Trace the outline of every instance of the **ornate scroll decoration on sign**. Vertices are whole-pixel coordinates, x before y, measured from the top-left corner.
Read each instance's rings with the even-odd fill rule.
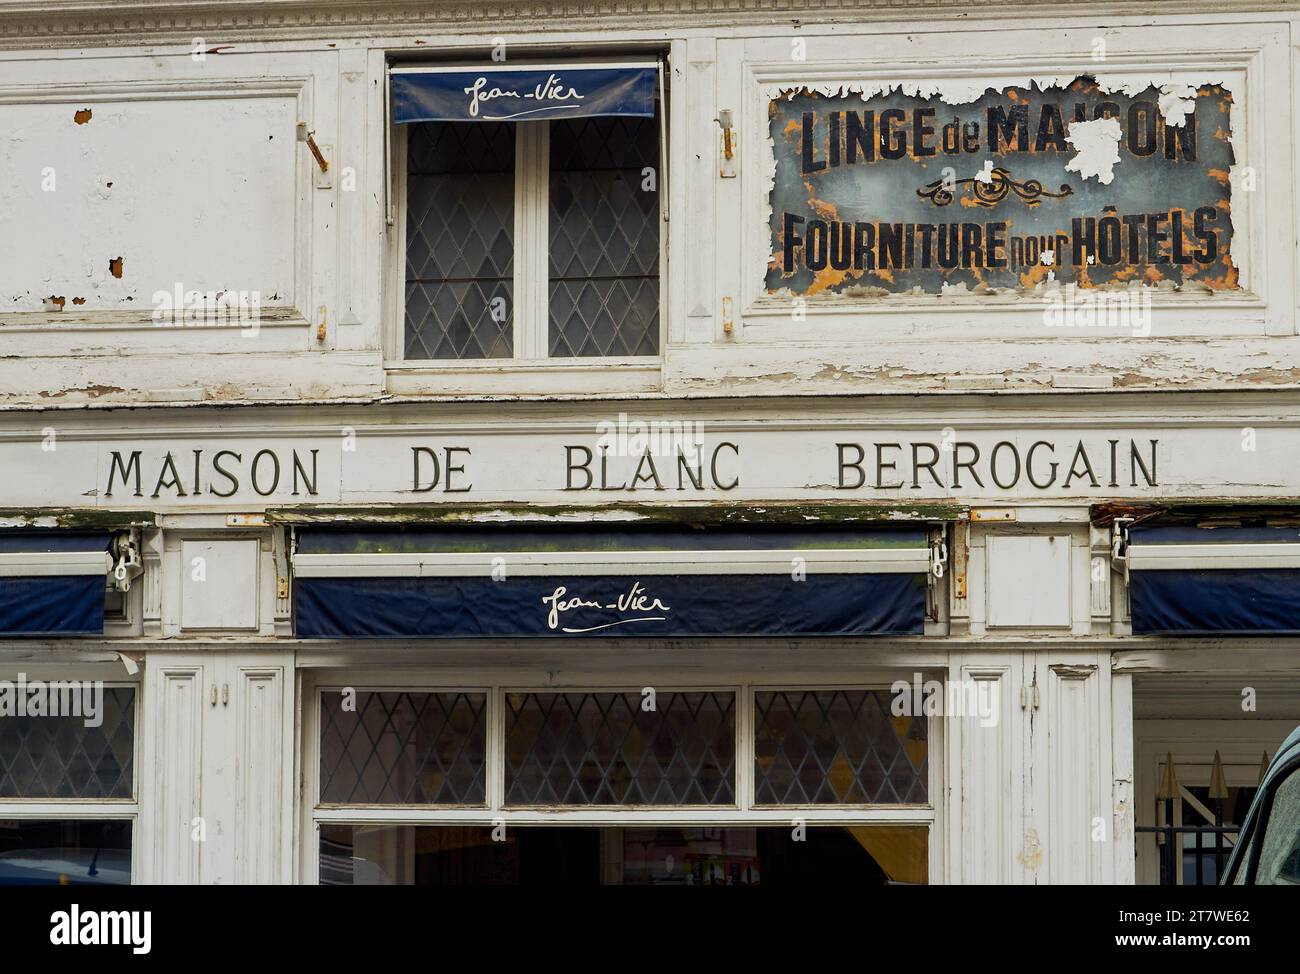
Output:
[[[1058,192],[1046,191],[1037,179],[1031,179],[1018,183],[1009,171],[999,167],[972,177],[951,181],[944,179],[934,181],[916,190],[918,197],[929,200],[937,206],[949,206],[954,200],[954,190],[958,187],[967,187],[972,191],[974,204],[991,208],[1003,200],[1012,192],[1030,206],[1037,206],[1042,198],[1063,198],[1072,194],[1074,190],[1067,184],[1062,184]]]

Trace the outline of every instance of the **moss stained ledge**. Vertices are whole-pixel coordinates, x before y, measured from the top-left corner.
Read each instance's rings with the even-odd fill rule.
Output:
[[[303,506],[267,508],[267,522],[291,524],[474,524],[563,523],[574,524],[609,523],[655,524],[682,527],[704,527],[733,524],[836,525],[866,523],[966,520],[970,506],[956,503],[891,504],[777,502],[733,505],[684,505],[616,504],[581,506],[555,505],[375,506],[355,507],[331,506]]]

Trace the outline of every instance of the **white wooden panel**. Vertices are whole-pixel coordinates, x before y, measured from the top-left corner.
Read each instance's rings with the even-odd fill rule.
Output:
[[[1110,719],[1111,723],[1112,831],[1114,842],[1113,868],[1114,872],[1113,881],[1120,885],[1133,885],[1135,881],[1135,850],[1134,733],[1133,678],[1130,674],[1115,674],[1112,670]]]
[[[1019,670],[1019,655],[997,664],[967,664],[952,672],[955,679],[983,684],[988,692],[996,692],[999,705],[997,724],[986,727],[975,717],[949,718],[943,723],[958,744],[949,748],[948,780],[956,782],[952,843],[957,852],[950,867],[952,877],[959,883],[1002,884],[1021,882],[1021,871],[1017,866],[1022,805],[1020,786],[1022,775],[1020,747]]]
[[[284,670],[280,667],[235,665],[230,674],[233,698],[233,741],[238,757],[235,773],[236,800],[232,841],[234,848],[234,882],[241,884],[264,884],[284,881],[285,830],[290,820],[286,803],[286,766],[290,758],[285,729]]]
[[[194,840],[195,821],[200,815],[203,764],[204,668],[198,665],[177,665],[161,661],[150,667],[144,703],[149,712],[146,721],[146,751],[153,758],[142,771],[142,806],[148,811],[142,816],[140,841],[149,844],[148,882],[190,884],[199,883],[202,843]]]
[[[1065,535],[995,536],[986,541],[988,618],[988,627],[1068,627],[1071,623],[1070,577],[1070,537]]]
[[[1039,874],[1040,883],[1101,883],[1104,859],[1110,854],[1112,830],[1108,790],[1103,798],[1100,788],[1101,745],[1099,677],[1097,664],[1052,664],[1040,669],[1042,719],[1034,734],[1046,736],[1046,750],[1035,749],[1035,757],[1045,758],[1045,767],[1034,767],[1034,777],[1048,780],[1046,814],[1036,814],[1037,821],[1046,821],[1044,871]]]
[[[155,292],[214,291],[257,292],[264,306],[290,304],[294,288],[295,189],[297,94],[291,90],[272,95],[177,98],[160,91],[151,97],[85,87],[59,101],[0,101],[0,125],[6,133],[3,169],[26,177],[4,180],[0,187],[0,208],[11,227],[39,227],[42,232],[6,234],[0,240],[0,265],[5,267],[0,303],[7,311],[42,311],[49,296],[63,297],[65,311],[153,309]]]
[[[183,629],[256,629],[258,622],[258,541],[251,539],[224,541],[183,541],[181,548],[181,625]]]

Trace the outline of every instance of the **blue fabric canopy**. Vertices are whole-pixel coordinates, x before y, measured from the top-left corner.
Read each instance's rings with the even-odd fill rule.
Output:
[[[509,577],[497,582],[488,577],[299,579],[296,586],[296,634],[303,638],[602,636],[608,637],[735,636],[920,635],[924,629],[925,575],[865,574],[811,576],[799,582],[789,576],[709,575],[644,577]]]
[[[395,68],[391,70],[391,91],[394,121],[398,123],[438,121],[524,121],[587,116],[655,116],[656,67],[641,65],[558,65],[495,66],[479,69],[425,67]]]
[[[106,580],[104,558],[111,539],[107,533],[17,532],[0,534],[0,552],[6,564],[5,572],[0,575],[0,637],[21,637],[94,635],[103,633]],[[70,564],[83,554],[84,566],[58,575],[35,570],[36,563],[67,558]],[[25,565],[33,566],[27,574]]]
[[[788,530],[628,530],[605,532],[565,529],[443,529],[400,531],[301,530],[295,556],[295,633],[304,638],[797,636],[922,634],[925,614],[927,538],[924,530],[792,532]],[[715,572],[691,564],[712,557],[739,570]],[[878,556],[889,560],[866,571],[841,570]],[[830,570],[792,570],[792,562],[832,566]]]
[[[1300,529],[1283,527],[1254,527],[1138,526],[1130,530],[1129,554],[1131,565],[1129,576],[1130,615],[1134,634],[1198,636],[1300,635],[1300,567],[1266,567],[1279,545],[1300,545]],[[1152,555],[1170,555],[1177,546],[1189,546],[1176,567],[1160,568]],[[1232,545],[1238,562],[1246,567],[1229,567],[1231,560],[1216,556],[1216,550],[1226,553]]]

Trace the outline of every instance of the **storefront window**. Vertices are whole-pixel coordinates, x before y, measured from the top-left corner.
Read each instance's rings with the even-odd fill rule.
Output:
[[[0,885],[54,884],[59,885],[125,885],[131,882],[131,858],[132,822],[128,820],[101,821],[37,820],[0,820]]]
[[[506,693],[506,805],[734,805],[736,760],[735,694],[730,692],[617,693]]]
[[[330,692],[321,695],[320,794],[323,803],[402,805],[454,804],[479,806],[485,802],[486,730],[486,694],[482,692]]]
[[[344,825],[322,827],[319,850],[321,883],[331,885],[791,885],[925,883],[927,879],[928,832],[923,826],[812,827],[799,831],[783,826],[667,827],[520,827],[494,839],[492,828],[480,826],[390,826]]]
[[[138,808],[135,802],[137,687],[129,685],[107,685],[95,679],[37,678],[21,674],[8,674],[0,683],[0,885],[16,884],[105,885],[129,884],[132,877],[132,842]]]
[[[882,690],[829,690],[759,691],[754,694],[755,734],[755,803],[760,805],[807,804],[924,804],[927,800],[927,730],[925,718],[892,716],[890,709],[891,696]]]
[[[0,717],[0,799],[130,799],[133,794],[133,760],[135,740],[135,690],[131,687],[106,687],[76,682],[45,681],[38,693],[51,704],[39,714],[7,714]],[[27,686],[28,693],[36,693],[33,682]]]
[[[856,882],[925,883],[929,875],[930,831],[935,825],[931,763],[941,764],[941,738],[929,717],[893,717],[888,689],[849,686],[807,687],[734,685],[673,687],[647,674],[645,687],[527,690],[498,683],[477,691],[449,691],[414,684],[406,688],[319,688],[319,754],[310,759],[320,775],[314,834],[303,851],[324,884],[804,884],[846,875]]]

